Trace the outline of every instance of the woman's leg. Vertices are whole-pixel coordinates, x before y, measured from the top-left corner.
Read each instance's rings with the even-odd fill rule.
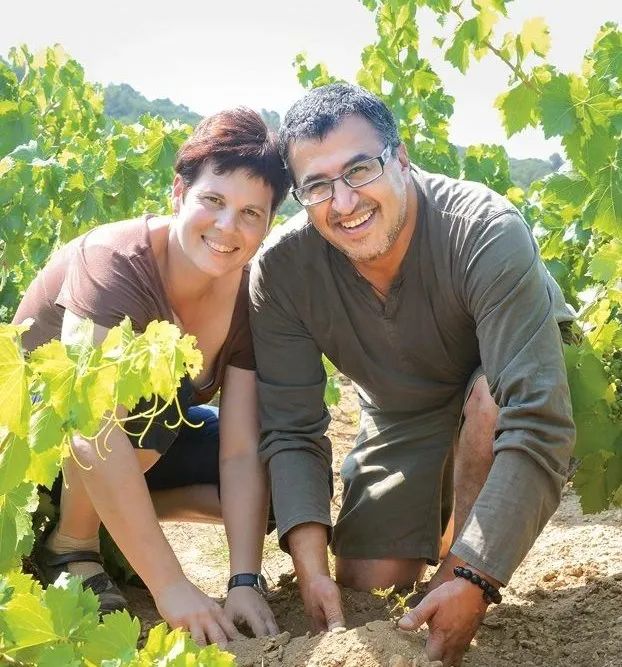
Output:
[[[145,475],[147,483],[158,518],[162,521],[222,522],[219,494],[219,444],[218,409],[211,406],[193,406],[188,410],[187,419],[194,424],[202,424],[199,429],[183,425],[173,445]]]

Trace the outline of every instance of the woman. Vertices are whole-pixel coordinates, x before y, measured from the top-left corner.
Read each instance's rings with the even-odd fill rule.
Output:
[[[91,443],[76,437],[73,446],[78,459],[92,470],[84,471],[70,458],[65,461],[59,523],[35,555],[47,584],[63,571],[78,575],[98,594],[103,612],[125,607],[125,600],[100,565],[98,531],[101,520],[152,594],[160,614],[172,627],[187,627],[197,642],[211,641],[223,645],[238,634],[233,621],[245,620],[257,635],[278,632],[274,619],[259,590],[259,575],[268,499],[265,471],[257,457],[258,424],[253,353],[247,319],[248,262],[258,249],[289,184],[274,139],[257,113],[240,108],[204,119],[178,153],[172,192],[173,216],[151,216],[104,225],[78,238],[56,252],[26,292],[13,322],[34,318],[34,325],[24,336],[24,346],[30,350],[55,337],[70,343],[85,318],[93,319],[95,344],[102,341],[108,330],[128,315],[139,332],[153,319],[174,321],[182,331],[196,336],[203,359],[203,374],[191,383],[186,379],[179,393],[182,405],[205,403],[221,388],[219,418],[204,406],[189,408],[189,420],[205,424],[200,431],[186,427],[173,432],[163,426],[166,416],[150,428],[139,450],[135,441],[116,426],[107,438],[112,452],[102,462]],[[231,585],[223,611],[218,604],[187,580],[157,520],[213,520],[223,517],[230,548]]]

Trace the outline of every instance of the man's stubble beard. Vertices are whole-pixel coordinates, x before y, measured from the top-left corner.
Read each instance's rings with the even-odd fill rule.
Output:
[[[345,254],[348,259],[354,263],[363,263],[373,261],[383,256],[391,249],[407,223],[407,195],[406,188],[403,189],[400,207],[396,224],[389,229],[381,246],[367,251],[366,253],[363,247],[360,253],[347,248],[339,247],[338,249]]]

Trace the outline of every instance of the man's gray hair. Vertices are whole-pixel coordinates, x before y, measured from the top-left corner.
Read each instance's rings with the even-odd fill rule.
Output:
[[[311,139],[321,140],[347,117],[358,115],[367,120],[376,130],[384,145],[389,144],[394,149],[401,143],[395,120],[386,105],[379,98],[360,86],[343,83],[333,83],[313,89],[293,105],[286,114],[279,130],[279,150],[284,161],[287,165],[290,144],[300,140]]]

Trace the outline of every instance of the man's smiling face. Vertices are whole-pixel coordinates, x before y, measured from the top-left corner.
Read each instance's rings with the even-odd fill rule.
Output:
[[[390,155],[379,178],[366,185],[353,189],[342,180],[334,181],[334,197],[306,209],[310,220],[322,236],[355,263],[372,262],[390,252],[398,238],[411,235],[414,228],[414,215],[409,215],[407,191],[410,183],[409,164],[404,148],[400,146],[395,155]],[[288,161],[297,188],[318,180],[334,178],[354,167],[357,163],[380,155],[386,147],[375,128],[362,116],[353,115],[347,117],[321,140],[313,139],[300,140],[290,144]]]

